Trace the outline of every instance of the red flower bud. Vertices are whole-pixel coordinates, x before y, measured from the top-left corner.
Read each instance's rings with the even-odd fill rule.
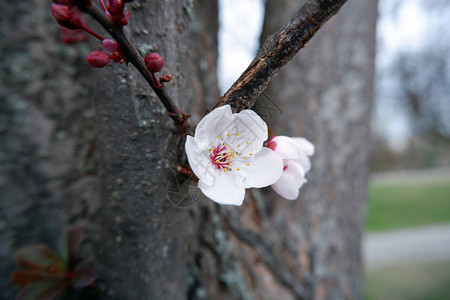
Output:
[[[99,50],[92,50],[94,51],[90,52],[86,58],[86,59],[91,66],[98,68],[102,68],[109,64],[110,58],[109,54],[103,51]]]
[[[119,46],[117,42],[111,39],[105,39],[102,41],[102,45],[105,50],[109,52],[115,52],[119,51]]]
[[[157,53],[156,52],[152,52],[145,57],[145,64],[148,70],[153,73],[155,72],[159,72],[162,68],[164,64],[163,58]]]
[[[66,28],[73,30],[80,29],[83,27],[82,22],[79,16],[72,11],[68,6],[64,5],[56,4],[52,4],[52,6],[51,11],[52,15],[58,23],[60,25]]]

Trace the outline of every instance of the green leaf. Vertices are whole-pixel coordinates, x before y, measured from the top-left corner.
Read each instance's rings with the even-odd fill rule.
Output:
[[[25,286],[20,292],[16,300],[52,300],[66,289],[69,283],[65,279],[61,280],[49,279],[45,279],[31,283]]]
[[[83,267],[78,268],[80,269],[75,270],[75,274],[71,281],[72,286],[77,289],[80,288],[86,287],[93,283],[96,279],[96,275],[92,269],[89,267],[85,266]]]
[[[64,273],[66,270],[65,264],[59,255],[45,244],[35,244],[18,249],[15,254],[15,258],[17,263],[20,268],[25,269],[39,270],[51,273]]]

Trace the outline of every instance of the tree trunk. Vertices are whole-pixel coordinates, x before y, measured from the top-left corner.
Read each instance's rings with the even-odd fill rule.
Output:
[[[360,244],[366,192],[369,122],[372,90],[376,5],[376,1],[349,2],[319,33],[274,82],[270,95],[284,113],[270,123],[277,134],[307,137],[316,144],[317,152],[313,159],[313,168],[299,200],[292,202],[277,197],[269,188],[248,191],[243,207],[219,207],[186,184],[177,185],[177,166],[183,159],[183,142],[155,95],[133,67],[113,64],[105,69],[94,70],[85,63],[84,56],[99,44],[68,46],[59,44],[57,25],[50,18],[50,3],[36,0],[10,1],[2,7],[2,58],[2,83],[0,137],[0,240],[1,278],[8,278],[14,269],[13,254],[16,249],[27,244],[44,242],[53,246],[64,225],[82,225],[87,232],[81,251],[97,273],[99,296],[104,299],[360,299],[361,273]],[[186,1],[134,1],[130,6],[131,20],[125,31],[144,54],[156,49],[166,61],[162,72],[175,75],[166,87],[173,98],[197,122],[218,100],[216,70],[217,48],[217,1],[206,0]],[[302,1],[267,1],[268,12],[263,36],[279,29]],[[10,282],[0,281],[4,299],[13,299],[18,290]],[[186,191],[197,205],[186,203]],[[255,109],[263,114],[264,106],[258,105]]]
[[[96,104],[97,109],[96,126],[98,139],[102,193],[98,238],[94,242],[98,270],[102,287],[111,299],[186,299],[188,274],[187,267],[189,238],[192,233],[190,211],[172,204],[179,204],[178,195],[171,194],[168,202],[168,190],[178,172],[177,168],[184,156],[184,141],[177,132],[155,94],[149,90],[148,85],[133,67],[113,66],[113,74],[108,72],[98,78],[95,83],[100,86]],[[193,114],[193,119],[198,120],[215,101],[218,96],[217,82],[215,78],[216,64],[217,1],[180,1],[170,0],[166,1],[154,1],[133,5],[132,20],[126,31],[139,49],[145,48],[159,51],[165,62],[162,72],[174,75],[173,80],[164,86],[183,111]],[[202,31],[210,26],[214,39]]]

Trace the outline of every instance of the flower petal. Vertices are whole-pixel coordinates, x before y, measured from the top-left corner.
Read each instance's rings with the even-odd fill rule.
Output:
[[[309,172],[309,171],[311,168],[311,164],[310,160],[308,156],[302,152],[297,156],[299,157],[296,158],[291,160],[301,165],[304,170],[305,173]]]
[[[185,147],[186,152],[189,164],[191,168],[195,175],[207,185],[212,185],[214,182],[217,173],[219,172],[210,161],[207,151],[202,151],[197,145],[195,139],[191,136],[187,136]]]
[[[279,195],[284,198],[290,200],[296,200],[298,197],[299,193],[299,189],[294,183],[292,178],[291,177],[282,175],[281,177],[275,184],[271,185],[272,189]]]
[[[195,131],[195,141],[197,142],[197,146],[202,150],[208,148],[211,144],[213,142],[217,140],[217,136],[223,135],[231,125],[233,123],[234,117],[232,113],[230,105],[225,105],[215,109],[204,117],[198,124]]]
[[[242,160],[235,166],[242,168],[245,171],[247,175],[244,180],[244,185],[246,189],[252,187],[259,188],[264,187],[272,184],[276,182],[280,177],[283,171],[283,162],[282,158],[273,151],[265,147],[263,147],[254,157],[254,159],[249,162],[249,166],[245,165],[246,161]]]
[[[215,182],[211,185],[207,185],[201,180],[199,181],[198,186],[205,195],[209,198],[215,202],[219,204],[231,205],[235,205],[240,206],[243,202],[245,195],[245,189],[241,180],[237,175],[230,172],[221,171],[216,178]]]
[[[273,150],[284,159],[293,159],[298,157],[302,152],[301,148],[299,146],[295,141],[295,140],[289,137],[283,136],[277,136],[272,139],[271,138],[271,143],[276,143],[276,145]]]
[[[283,175],[286,174],[294,179],[295,184],[300,187],[304,184],[305,180],[305,175],[306,173],[302,165],[292,160],[287,160],[283,171]]]
[[[315,152],[315,146],[309,141],[305,138],[296,137],[292,138],[299,146],[302,150],[307,156],[312,156]]]
[[[268,137],[268,129],[266,124],[253,110],[244,110],[237,114],[233,114],[235,119],[232,125],[229,129],[230,135],[228,142],[233,147],[235,151],[239,152],[243,155],[249,156],[252,152],[252,156],[263,148],[263,143]]]
[[[304,173],[301,167],[292,162],[288,162],[287,167],[283,172],[280,178],[276,183],[271,186],[275,192],[284,198],[290,200],[294,200],[298,198],[300,188],[303,184],[305,182]]]

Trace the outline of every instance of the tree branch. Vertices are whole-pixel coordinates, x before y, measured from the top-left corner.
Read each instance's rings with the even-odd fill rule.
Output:
[[[149,84],[167,110],[168,114],[173,120],[176,127],[180,133],[184,136],[192,130],[188,120],[190,115],[183,113],[167,93],[164,87],[158,88],[155,83],[150,72],[146,67],[143,59],[135,47],[130,42],[124,33],[122,27],[116,25],[98,8],[94,5],[90,5],[89,7],[80,7],[82,11],[87,13],[93,17],[101,26],[105,28],[116,41],[119,44],[120,48],[126,56],[127,62],[132,63]]]
[[[284,65],[286,65],[295,55],[314,35],[328,19],[338,12],[346,0],[308,0],[290,21],[278,32],[268,38],[259,50],[257,55],[250,65],[239,78],[217,103],[216,107],[228,104],[230,104],[234,112],[238,112],[242,110],[252,107],[261,93],[268,87],[271,81]]]

